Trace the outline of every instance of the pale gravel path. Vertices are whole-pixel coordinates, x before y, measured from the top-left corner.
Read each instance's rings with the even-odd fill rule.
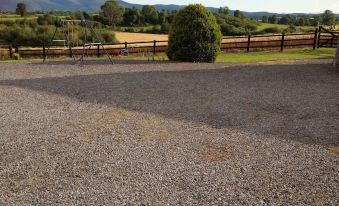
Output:
[[[242,65],[207,64],[146,64],[142,62],[117,62],[114,66],[92,62],[83,67],[58,62],[45,65],[36,63],[0,64],[0,205],[72,205],[76,204],[95,205],[339,205],[339,199],[339,145],[339,74],[334,73],[328,61],[313,61],[280,64]]]

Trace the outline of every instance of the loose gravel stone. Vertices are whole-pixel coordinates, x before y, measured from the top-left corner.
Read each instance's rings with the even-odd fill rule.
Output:
[[[135,61],[118,61],[113,65],[100,61],[88,61],[81,68],[69,61],[42,63],[37,62],[0,65],[0,205],[229,205],[339,205],[339,74],[334,72],[329,61],[310,61],[288,62],[276,64],[252,64],[244,65],[143,62]]]

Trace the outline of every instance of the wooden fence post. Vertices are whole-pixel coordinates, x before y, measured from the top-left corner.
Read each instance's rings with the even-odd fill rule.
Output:
[[[313,45],[313,49],[314,51],[317,47],[317,43],[318,35],[319,31],[317,27],[315,30],[314,39]]]
[[[97,45],[97,56],[99,59],[100,55],[100,45]]]
[[[322,27],[320,25],[317,38],[317,48],[320,48],[321,34]]]
[[[13,56],[12,50],[12,46],[10,44],[9,49],[9,57],[12,58]]]
[[[337,72],[339,73],[339,37],[338,35],[337,47],[335,59],[334,64],[334,66]]]
[[[251,39],[251,35],[248,36],[247,49],[248,54],[250,51],[250,45]]]
[[[153,45],[153,54],[155,57],[156,53],[156,40],[154,40]]]
[[[129,52],[128,49],[128,43],[126,40],[125,45],[125,46],[123,55],[126,56],[127,56]]]
[[[69,49],[69,57],[72,58],[73,56],[72,46],[70,44]]]
[[[46,59],[46,53],[45,44],[43,44],[43,59]]]
[[[285,34],[286,33],[282,33],[281,44],[281,46],[280,51],[283,52],[284,48]]]

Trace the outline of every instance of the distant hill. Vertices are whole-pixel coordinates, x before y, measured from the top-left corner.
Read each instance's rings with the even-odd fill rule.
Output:
[[[83,11],[92,12],[99,11],[101,5],[107,0],[0,0],[0,11],[15,11],[16,5],[19,1],[27,4],[29,11]],[[160,11],[161,10],[177,10],[184,6],[181,5],[176,5],[172,4],[168,5],[160,4],[154,4],[155,8]],[[244,12],[246,16],[253,17],[258,17],[276,15],[281,16],[285,14],[281,14],[266,12]],[[120,0],[118,0],[120,5],[126,8],[142,8],[143,5],[139,4],[135,4],[127,2]],[[292,15],[298,16],[303,15],[310,15],[312,14],[297,13]],[[214,12],[218,11],[218,8],[209,7],[210,10]],[[339,14],[336,15],[339,17]]]

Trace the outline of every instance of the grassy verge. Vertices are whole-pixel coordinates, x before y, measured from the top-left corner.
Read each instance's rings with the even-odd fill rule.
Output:
[[[286,50],[283,52],[266,52],[268,51],[263,52],[241,53],[221,53],[217,58],[216,62],[233,63],[248,63],[269,62],[290,61],[297,60],[301,60],[324,59],[329,59],[334,57],[336,49],[330,48],[319,48],[321,49],[313,50],[310,49],[306,50]],[[146,60],[153,61],[153,56],[127,56],[125,57],[116,57],[113,59],[139,60]],[[164,54],[155,55],[154,60],[159,61],[168,60],[167,56]]]
[[[264,52],[242,53],[224,53],[220,54],[217,58],[217,62],[238,63],[250,63],[263,62],[278,61],[297,60],[320,59],[324,59],[333,58],[336,50],[331,48],[322,48],[315,50],[286,50],[283,52]]]
[[[335,56],[336,49],[330,48],[322,48],[315,50],[287,50],[283,52],[263,52],[241,53],[223,53],[218,56],[216,62],[231,63],[248,63],[271,62],[301,60],[324,59],[329,59]],[[113,57],[114,60],[128,60],[157,61],[168,61],[167,55],[163,54],[159,54],[153,57],[152,55],[146,56],[133,55],[127,56],[117,57]],[[18,60],[0,59],[0,63],[14,63],[38,61],[43,61],[40,59],[24,59]],[[54,59],[49,60],[51,61],[58,61],[71,60],[68,58],[58,58]],[[95,57],[89,57],[88,59],[98,59]],[[104,59],[108,58],[104,56],[99,59]]]

